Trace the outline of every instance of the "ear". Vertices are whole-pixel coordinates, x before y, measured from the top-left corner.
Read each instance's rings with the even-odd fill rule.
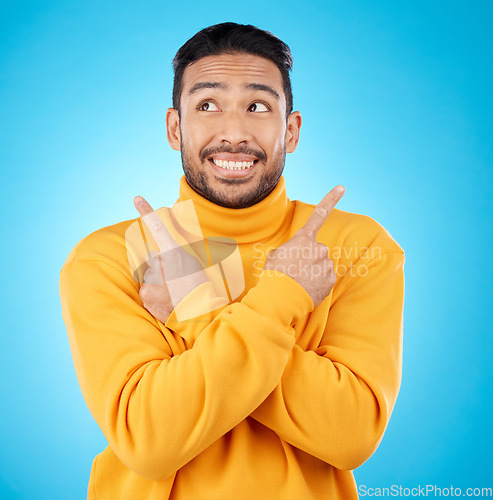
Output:
[[[178,111],[173,108],[168,108],[167,111],[166,116],[167,138],[170,145],[174,150],[180,151],[181,145],[180,123],[179,118]]]
[[[289,153],[293,152],[296,150],[299,140],[300,130],[302,122],[301,112],[295,111],[289,115],[287,123],[286,134],[286,152]]]

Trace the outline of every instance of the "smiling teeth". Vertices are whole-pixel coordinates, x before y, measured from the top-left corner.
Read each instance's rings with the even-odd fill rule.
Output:
[[[230,170],[240,170],[250,168],[254,163],[254,161],[248,161],[250,162],[245,161],[241,162],[225,161],[226,160],[213,159],[214,164],[219,167],[222,168]]]

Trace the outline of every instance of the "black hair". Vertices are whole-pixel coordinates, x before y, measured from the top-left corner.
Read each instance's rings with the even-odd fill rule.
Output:
[[[183,83],[183,75],[186,68],[190,65],[202,58],[210,55],[231,54],[240,53],[260,56],[273,62],[278,68],[282,76],[284,93],[286,98],[286,110],[287,116],[293,111],[293,100],[289,73],[292,69],[293,61],[291,52],[287,44],[282,41],[271,33],[250,25],[245,25],[229,22],[225,22],[208,27],[200,31],[187,41],[177,52],[173,60],[174,77],[173,92],[173,107],[180,113],[180,100]]]

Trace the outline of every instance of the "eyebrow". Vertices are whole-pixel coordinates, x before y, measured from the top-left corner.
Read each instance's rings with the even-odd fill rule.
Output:
[[[198,82],[192,86],[188,92],[188,96],[200,90],[205,89],[217,88],[222,89],[227,89],[229,86],[221,82]],[[253,83],[245,84],[245,88],[255,90],[268,92],[278,100],[280,99],[279,94],[271,87],[267,85],[263,84]]]

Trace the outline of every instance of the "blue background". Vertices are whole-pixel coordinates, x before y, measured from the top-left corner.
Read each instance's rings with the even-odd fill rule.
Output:
[[[0,144],[3,264],[0,435],[0,497],[12,499],[84,499],[92,458],[105,447],[105,440],[86,407],[75,376],[58,296],[58,274],[70,250],[82,237],[101,227],[136,217],[131,199],[141,193],[156,207],[174,203],[182,173],[179,154],[168,146],[165,134],[165,109],[171,105],[172,57],[181,44],[204,26],[231,20],[268,29],[291,45],[295,63],[293,75],[294,103],[304,118],[300,147],[287,160],[285,174],[289,197],[316,204],[335,184],[344,184],[348,190],[338,208],[371,216],[386,227],[407,253],[403,384],[385,439],[374,456],[355,473],[358,482],[369,487],[431,485],[465,487],[492,486],[492,378],[491,301],[492,77],[492,1],[367,1],[285,2],[265,6],[263,2],[140,2],[92,1],[2,1],[0,9]]]

